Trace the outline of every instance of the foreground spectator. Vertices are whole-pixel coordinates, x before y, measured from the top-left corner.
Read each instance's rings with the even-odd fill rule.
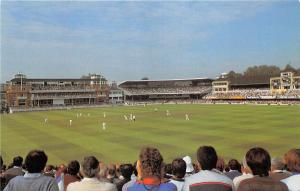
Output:
[[[231,191],[232,189],[232,180],[226,176],[216,172],[212,169],[215,169],[216,167],[217,162],[218,158],[217,154],[214,148],[210,146],[201,146],[197,151],[197,157],[198,163],[200,170],[200,172],[190,176],[185,179],[185,183],[182,190],[185,191],[217,191],[215,190],[222,191]]]
[[[178,191],[181,191],[184,184],[184,179],[186,172],[186,164],[184,160],[180,158],[176,158],[178,159],[174,159],[172,163],[172,173],[173,175],[170,181],[172,183],[176,185]]]
[[[81,165],[82,168],[81,171],[84,177],[80,182],[74,182],[69,184],[67,188],[67,191],[117,191],[116,187],[113,184],[105,182],[100,182],[97,178],[97,176],[99,172],[99,161],[93,156],[88,156],[90,157],[85,157]]]
[[[300,149],[293,149],[289,151],[288,151],[285,156],[285,162],[289,171],[292,172],[292,176],[289,177],[281,181],[284,182],[288,187],[289,191],[299,191],[300,189]]]
[[[123,191],[127,191],[129,187],[131,187],[135,183],[138,178],[139,180],[137,169],[137,161],[136,161],[133,166],[133,173],[134,173],[131,177],[131,181],[128,182],[123,185],[122,190]]]
[[[230,172],[225,172],[225,175],[229,177],[229,178],[233,180],[235,177],[240,176],[242,175],[241,170],[241,164],[235,159],[231,159],[231,161],[230,159],[228,163],[229,171]]]
[[[177,189],[175,185],[171,183],[169,183],[163,182],[163,158],[160,153],[158,149],[149,147],[147,147],[142,149],[139,156],[139,160],[137,163],[137,167],[139,175],[141,178],[141,180],[138,180],[133,186],[128,188],[128,191],[147,191],[151,190],[160,191],[176,191]]]
[[[271,165],[271,161],[269,153],[264,149],[262,148],[252,148],[247,152],[246,156],[246,160],[247,164],[250,168],[252,173],[255,176],[252,178],[246,179],[242,181],[237,189],[237,191],[287,191],[288,189],[286,185],[281,182],[278,181],[273,179],[269,176],[269,173]]]
[[[120,166],[120,173],[122,177],[122,180],[121,180],[116,184],[118,191],[122,191],[122,189],[123,185],[130,181],[131,181],[131,177],[133,172],[133,168],[132,164],[123,164],[121,165]]]
[[[47,165],[44,170],[44,174],[45,176],[49,176],[54,178],[55,176],[55,167],[52,165]]]
[[[25,160],[25,164],[27,172],[26,172],[24,176],[18,176],[10,180],[8,184],[5,188],[4,191],[59,191],[58,186],[54,178],[49,177],[42,174],[42,172],[46,165],[47,161],[47,155],[43,152],[45,151],[36,150],[32,150],[34,151],[30,151]]]
[[[244,179],[252,178],[253,176],[251,170],[247,164],[246,159],[246,157],[244,157],[243,162],[243,166],[241,167],[242,173],[242,175],[234,178],[233,181],[235,191],[238,187],[241,181],[246,180]]]
[[[108,181],[109,182],[115,184],[115,185],[120,181],[116,175],[116,166],[117,165],[111,164],[109,165],[108,166],[107,173],[107,177],[106,177]]]
[[[282,160],[281,158],[276,157],[271,160],[271,170],[270,175],[273,179],[278,180],[278,181],[286,178],[290,176],[292,174],[290,173],[285,170],[284,171],[285,165]]]
[[[3,173],[3,175],[5,179],[6,184],[8,184],[9,181],[13,178],[17,176],[23,176],[24,174],[22,167],[23,159],[21,156],[18,156],[13,158],[12,167],[7,170]]]
[[[64,182],[63,180],[64,186],[64,191],[68,190],[67,189],[67,187],[70,183],[79,181],[81,180],[79,176],[78,175],[80,169],[80,165],[78,161],[74,160],[75,161],[72,161],[68,164],[67,169],[66,175],[65,173],[64,176]]]
[[[224,172],[226,167],[225,166],[225,162],[223,158],[222,157],[218,157],[217,164],[216,163],[216,168],[212,170],[216,171],[214,172],[223,173]]]

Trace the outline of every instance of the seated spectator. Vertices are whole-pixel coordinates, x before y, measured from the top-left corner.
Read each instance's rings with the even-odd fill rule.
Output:
[[[116,175],[116,165],[112,164],[110,164],[109,166],[108,164],[107,175],[106,177],[107,179],[110,183],[116,184],[120,181]]]
[[[271,165],[271,161],[269,153],[264,149],[262,148],[252,148],[247,152],[246,156],[246,160],[247,164],[250,168],[252,173],[255,176],[252,178],[246,179],[241,182],[237,189],[237,191],[287,191],[288,189],[286,185],[281,182],[278,181],[273,179],[269,176],[269,173]]]
[[[136,180],[140,179],[138,178],[137,165],[137,161],[136,161],[133,166],[133,175],[131,177],[131,181],[128,182],[123,185],[122,190],[123,191],[127,191],[129,187],[131,187],[136,181]]]
[[[80,182],[74,182],[69,184],[66,191],[113,191],[117,191],[117,190],[114,184],[109,183],[105,182],[100,182],[97,178],[97,176],[99,172],[99,161],[93,156],[87,156],[89,157],[85,157],[81,165],[81,170],[84,177]]]
[[[100,163],[99,166],[100,166],[100,170],[98,174],[98,179],[103,182],[107,182],[111,183],[110,182],[107,178],[107,173],[108,169],[106,165],[104,163]]]
[[[271,169],[270,176],[274,179],[279,181],[288,177],[292,174],[285,170],[284,171],[285,165],[282,160],[281,158],[276,157],[271,160]]]
[[[291,176],[287,178],[282,180],[288,187],[289,191],[299,191],[300,189],[300,149],[292,149],[286,153],[284,158],[285,164],[286,164],[288,169],[292,174]]]
[[[243,166],[241,167],[242,173],[242,175],[234,178],[233,181],[235,191],[238,187],[241,181],[246,180],[244,179],[252,178],[253,176],[251,170],[248,166],[246,160],[246,159],[244,156],[243,162]]]
[[[78,175],[80,169],[80,165],[78,161],[74,160],[75,161],[72,161],[68,164],[67,169],[66,175],[65,173],[64,176],[64,182],[63,180],[64,186],[64,191],[68,190],[67,189],[67,187],[70,183],[74,182],[82,180],[81,179]]]
[[[164,174],[165,178],[170,179],[172,176],[172,164],[165,164],[164,170],[165,174],[165,176]]]
[[[45,151],[36,150],[32,150],[34,151],[30,151],[26,157],[25,162],[26,169],[27,171],[24,176],[18,176],[10,180],[8,184],[5,188],[4,191],[59,191],[58,186],[54,178],[43,175],[42,172],[46,165],[47,161],[47,155],[43,152]]]
[[[141,150],[137,164],[138,173],[141,179],[136,182],[133,186],[128,188],[128,191],[147,191],[151,190],[160,191],[176,191],[177,189],[175,185],[171,183],[164,182],[163,179],[163,173],[162,175],[163,167],[163,158],[160,153],[158,149],[149,147],[146,147]]]
[[[214,171],[221,174],[225,171],[225,162],[223,158],[219,157],[218,156],[217,165],[216,163],[216,168],[212,170]]]
[[[185,177],[187,177],[195,173],[195,170],[193,166],[192,160],[190,156],[186,156],[184,157],[183,158],[184,162],[185,160],[186,166],[186,173]]]
[[[5,171],[3,175],[5,179],[6,183],[7,185],[9,181],[13,178],[17,176],[23,176],[24,174],[22,167],[23,159],[21,156],[18,156],[13,158],[12,167]]]
[[[130,181],[131,181],[131,176],[133,172],[133,168],[132,164],[124,164],[120,165],[120,171],[122,178],[123,176],[122,180],[121,180],[116,184],[118,191],[122,191],[122,189],[123,185]]]
[[[55,167],[52,165],[47,165],[44,170],[44,174],[45,176],[49,176],[54,178],[55,176]]]
[[[231,191],[232,189],[232,180],[226,176],[222,174],[218,173],[212,170],[217,167],[216,166],[218,158],[217,154],[214,148],[210,146],[201,146],[197,151],[197,157],[198,163],[200,170],[201,171],[189,177],[185,178],[185,182],[182,190],[185,191],[205,191],[203,190],[209,191],[211,190],[216,191],[214,190],[223,191]]]
[[[178,159],[174,159],[171,165],[172,165],[172,173],[173,175],[171,179],[170,178],[170,182],[176,185],[178,191],[181,191],[184,183],[184,179],[186,171],[186,164],[184,160],[180,158],[176,158]]]
[[[233,180],[236,177],[242,175],[241,170],[241,164],[235,159],[231,159],[231,161],[230,159],[228,163],[229,171],[230,172],[225,172],[225,175],[229,177],[229,178]]]
[[[60,164],[55,173],[55,178],[59,188],[59,191],[64,191],[64,184],[63,181],[65,172],[66,174],[67,168],[64,164]]]

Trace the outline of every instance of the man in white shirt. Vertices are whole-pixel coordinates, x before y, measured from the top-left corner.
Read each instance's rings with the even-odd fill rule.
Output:
[[[115,185],[107,182],[102,182],[97,179],[97,175],[100,171],[99,166],[99,161],[93,156],[88,156],[90,157],[85,157],[83,163],[82,161],[81,170],[82,175],[83,173],[84,178],[79,182],[74,182],[69,184],[67,188],[67,191],[117,191],[117,189]]]

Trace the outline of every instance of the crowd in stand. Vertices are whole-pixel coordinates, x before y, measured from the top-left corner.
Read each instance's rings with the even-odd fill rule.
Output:
[[[47,164],[47,156],[44,151],[38,150],[32,150],[27,154],[24,164],[22,157],[18,156],[14,158],[12,163],[6,169],[1,156],[1,190],[8,191],[151,191],[247,191],[300,191],[300,149],[291,149],[285,154],[283,158],[271,158],[269,153],[265,149],[257,147],[248,150],[241,163],[235,159],[230,159],[226,165],[222,158],[218,156],[214,148],[210,146],[200,146],[196,153],[197,164],[193,163],[191,157],[187,156],[183,158],[176,158],[169,164],[164,163],[163,158],[158,149],[150,147],[142,148],[137,160],[134,164],[126,164],[116,165],[112,164],[106,165],[102,163],[94,156],[87,156],[82,160],[81,165],[77,160],[70,161],[67,166],[63,165],[56,167]]]
[[[294,98],[300,98],[300,90],[297,89],[293,90],[288,90],[284,92],[276,93],[272,92],[268,89],[236,89],[225,92],[215,92],[211,93],[204,97],[206,99],[218,98],[219,99],[229,99],[234,98],[241,97],[245,99],[258,99],[271,98],[275,99]]]
[[[161,94],[191,94],[195,93],[197,94],[208,93],[211,91],[211,87],[205,86],[183,86],[175,87],[177,86],[171,87],[172,86],[168,87],[157,87],[131,88],[122,88],[127,94],[132,95],[142,95]]]
[[[49,85],[45,86],[40,85],[42,86],[33,86],[31,87],[33,91],[42,90],[48,91],[51,90],[56,90],[60,91],[59,90],[63,91],[70,90],[93,90],[95,89],[91,86],[87,85],[71,85],[73,86],[69,85],[65,86],[66,85],[57,85],[53,86]]]

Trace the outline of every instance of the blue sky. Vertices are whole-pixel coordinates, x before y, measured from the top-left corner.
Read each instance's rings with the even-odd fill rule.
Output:
[[[26,1],[17,2],[7,1],[1,1],[1,82],[8,80],[16,73],[21,72],[32,78],[45,77],[79,77],[84,74],[93,73],[100,73],[110,80],[121,81],[139,79],[146,76],[152,79],[186,78],[201,77],[215,77],[223,72],[227,72],[231,70],[242,71],[249,66],[265,64],[283,66],[290,62],[295,67],[300,67],[300,1],[232,1],[164,2],[153,1],[143,2],[102,2],[92,1],[88,2],[54,1],[43,2],[34,1],[30,2]]]

